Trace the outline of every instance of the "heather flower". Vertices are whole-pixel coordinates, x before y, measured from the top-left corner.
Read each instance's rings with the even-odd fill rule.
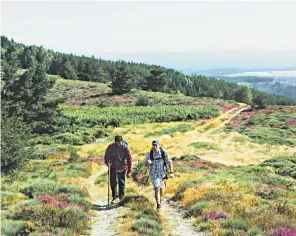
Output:
[[[210,211],[205,213],[204,218],[207,220],[214,220],[223,219],[230,218],[230,215],[228,213],[221,211],[216,210],[212,210]]]
[[[296,229],[294,228],[290,228],[280,227],[276,229],[275,230],[274,232],[269,235],[271,236],[296,236]]]
[[[72,202],[60,201],[62,202],[56,201],[53,197],[46,195],[45,196],[41,196],[37,198],[40,202],[42,204],[46,204],[57,207],[65,208],[70,206],[74,206],[80,208],[80,209],[85,210],[85,207],[82,206],[76,203]]]
[[[296,119],[288,119],[287,121],[289,125],[295,126],[296,124]]]

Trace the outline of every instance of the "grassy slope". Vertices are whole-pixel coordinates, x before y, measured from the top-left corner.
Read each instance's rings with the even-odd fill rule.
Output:
[[[195,220],[197,229],[210,231],[214,234],[225,235],[245,234],[248,229],[269,232],[280,226],[289,226],[296,223],[296,211],[295,192],[295,180],[290,177],[281,176],[276,173],[295,173],[289,169],[281,170],[273,161],[266,167],[250,167],[228,168],[221,166],[212,167],[212,164],[206,162],[186,161],[179,160],[180,156],[186,154],[196,154],[204,159],[229,165],[240,165],[257,164],[272,157],[287,155],[291,155],[296,152],[296,147],[269,143],[255,142],[243,132],[239,133],[235,130],[217,132],[218,128],[235,114],[236,109],[216,118],[208,120],[177,122],[155,123],[123,126],[113,129],[112,136],[116,134],[123,134],[124,138],[128,141],[135,159],[141,161],[149,149],[153,139],[159,139],[172,158],[176,156],[175,166],[181,177],[170,180],[166,192],[166,197],[174,197],[182,195],[178,200]],[[6,191],[5,207],[6,211],[1,214],[9,214],[6,210],[28,196],[16,193],[31,183],[33,179],[43,181],[50,178],[61,184],[71,184],[82,187],[87,186],[88,177],[100,169],[95,165],[73,164],[59,165],[52,167],[53,173],[47,172],[49,163],[55,160],[64,159],[63,155],[60,153],[47,158],[52,160],[37,161],[29,165],[26,171],[21,173],[12,184],[2,178],[2,191]],[[151,217],[159,223],[160,218],[164,224],[165,218],[150,210],[153,205],[153,197],[151,190],[151,186],[139,188],[135,183],[129,183],[128,196],[143,196],[148,199],[145,208],[141,208],[141,202],[128,203],[132,211],[127,210],[125,224],[119,225],[119,230],[127,235],[136,235],[137,231],[132,230],[146,214],[143,210],[149,210]],[[90,144],[79,147],[81,159],[90,155],[103,156],[107,144],[111,141],[107,139],[95,144]],[[231,214],[234,220],[212,221],[204,221],[204,214],[214,208]],[[84,94],[88,89],[91,83],[78,81],[79,92],[66,96],[70,104],[78,104],[79,98],[76,94]],[[152,96],[154,101],[173,102],[176,96],[150,93],[136,90],[134,94]],[[181,96],[177,102],[207,102],[211,100],[224,105],[231,105],[218,100],[189,98]],[[95,188],[90,188],[90,198],[95,191],[97,196],[106,196],[106,187],[99,186]],[[76,82],[58,79],[66,94],[68,82],[72,85]],[[266,122],[259,125],[270,127],[270,122]],[[94,93],[99,93],[100,88],[95,86]],[[268,110],[274,115],[279,114],[274,110]],[[292,108],[280,108],[284,111]],[[30,230],[36,226],[27,226]],[[44,188],[45,193],[51,189]],[[10,224],[11,231],[14,225]],[[295,132],[291,138],[295,138]],[[289,203],[285,206],[285,200]],[[86,91],[82,90],[83,85]],[[285,112],[290,113],[291,109]]]
[[[192,104],[201,105],[208,105],[229,106],[237,104],[236,102],[232,101],[226,101],[221,99],[188,97],[182,95],[168,94],[157,92],[152,92],[137,90],[132,90],[130,93],[121,95],[110,95],[111,90],[108,86],[108,84],[75,80],[65,80],[58,76],[48,75],[49,77],[53,77],[57,78],[56,83],[47,96],[49,98],[63,98],[64,100],[61,104],[70,105],[98,105],[100,104],[104,106],[123,105],[130,106],[135,104],[139,97],[147,97],[150,101],[150,105],[182,105],[180,104],[188,105]]]

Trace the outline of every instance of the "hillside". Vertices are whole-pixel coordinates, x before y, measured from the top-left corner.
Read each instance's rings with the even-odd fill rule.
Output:
[[[296,85],[296,77],[261,77],[247,76],[229,77],[224,76],[218,78],[229,82],[231,82],[236,83],[240,85],[246,85],[254,89],[272,94],[289,97],[290,98],[296,98],[296,91],[295,93]]]
[[[53,75],[57,75],[65,79],[87,81],[105,83],[117,83],[118,85],[122,81],[127,90],[133,89],[144,90],[148,90],[168,93],[179,92],[187,96],[200,97],[209,97],[241,101],[240,99],[235,98],[234,91],[240,87],[235,84],[199,75],[188,75],[176,70],[157,65],[151,65],[147,64],[122,61],[110,61],[99,58],[91,57],[79,56],[57,52],[51,50],[47,50],[41,46],[29,46],[10,40],[4,36],[1,36],[1,58],[19,69],[27,69],[39,63],[44,64],[47,74]],[[292,105],[296,104],[296,100],[269,94],[264,94],[267,105]],[[253,98],[258,94],[258,90],[252,90]]]
[[[273,126],[283,130],[291,140],[296,140],[295,131],[296,112],[294,108],[270,108],[259,112],[251,111],[245,106],[235,106],[212,118],[172,122],[143,123],[122,125],[112,128],[110,138],[97,140],[96,143],[88,144],[84,141],[75,147],[78,152],[72,151],[69,145],[51,144],[52,152],[44,153],[43,160],[31,160],[27,167],[16,176],[11,184],[7,178],[2,178],[2,234],[13,235],[20,232],[29,232],[33,235],[59,234],[68,235],[97,235],[98,233],[126,235],[169,235],[173,232],[182,235],[179,222],[187,222],[182,229],[197,235],[201,233],[225,235],[286,235],[278,232],[294,233],[296,220],[295,215],[296,209],[295,194],[296,190],[295,169],[295,144],[290,142],[279,142],[275,139],[259,135],[255,137],[243,131],[249,127],[236,130],[237,119],[242,119],[238,124],[252,124],[251,131],[269,129]],[[129,179],[126,196],[117,209],[106,210],[107,194],[107,175],[102,163],[102,157],[108,144],[116,134],[122,134],[128,142],[138,166],[133,170],[133,180]],[[176,178],[168,180],[164,198],[165,204],[163,209],[156,212],[150,183],[145,181],[144,169],[141,163],[153,139],[158,139],[173,159]],[[112,215],[118,217],[118,223],[112,228]],[[174,215],[175,219],[170,218],[171,212],[183,212]],[[73,108],[66,117],[76,113]],[[258,122],[248,120],[252,115]],[[78,123],[73,121],[80,128],[84,122]],[[66,217],[62,222],[58,219],[62,216]],[[190,221],[183,220],[184,214]],[[85,106],[85,114],[90,109]],[[84,110],[79,108],[77,115]],[[96,223],[92,226],[90,218]],[[97,117],[93,111],[89,113]],[[96,203],[94,207],[89,203]]]
[[[296,234],[296,181],[295,177],[296,159],[296,119],[295,100],[263,93],[231,83],[196,75],[188,76],[174,70],[148,65],[125,62],[110,62],[99,59],[47,51],[43,47],[27,46],[4,39],[1,43],[1,65],[3,69],[1,99],[2,116],[1,125],[1,234],[6,236],[25,235],[59,235],[63,236],[82,235],[164,236],[179,235],[246,235],[288,236]],[[107,146],[114,141],[114,135],[122,135],[131,150],[134,166],[131,178],[127,180],[125,197],[112,207],[107,207],[108,191],[108,173],[103,159]],[[175,177],[167,180],[162,202],[162,208],[156,210],[154,194],[143,160],[151,148],[151,140],[160,140],[161,145],[168,153],[173,162]],[[273,106],[269,104],[285,104],[285,106]]]

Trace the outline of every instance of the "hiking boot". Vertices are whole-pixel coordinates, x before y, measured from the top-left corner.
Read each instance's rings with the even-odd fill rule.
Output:
[[[113,197],[112,202],[111,200],[111,204],[114,204],[116,201],[118,197]]]
[[[120,196],[119,195],[119,200],[122,200],[124,197],[124,195]]]

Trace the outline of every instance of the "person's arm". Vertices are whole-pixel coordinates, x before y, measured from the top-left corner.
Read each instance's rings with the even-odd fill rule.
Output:
[[[128,169],[127,176],[130,177],[132,169],[132,156],[130,151],[128,147],[126,147],[127,159]]]
[[[148,152],[144,161],[145,166],[148,167],[149,167],[151,163],[150,156],[150,152]]]
[[[106,150],[105,154],[104,159],[105,164],[108,166],[108,164],[110,161],[110,154],[109,156],[110,150],[110,145],[109,145]]]
[[[173,177],[174,170],[173,169],[173,162],[169,157],[168,153],[166,151],[165,154],[165,158],[166,162],[169,167],[169,172],[172,176]]]

